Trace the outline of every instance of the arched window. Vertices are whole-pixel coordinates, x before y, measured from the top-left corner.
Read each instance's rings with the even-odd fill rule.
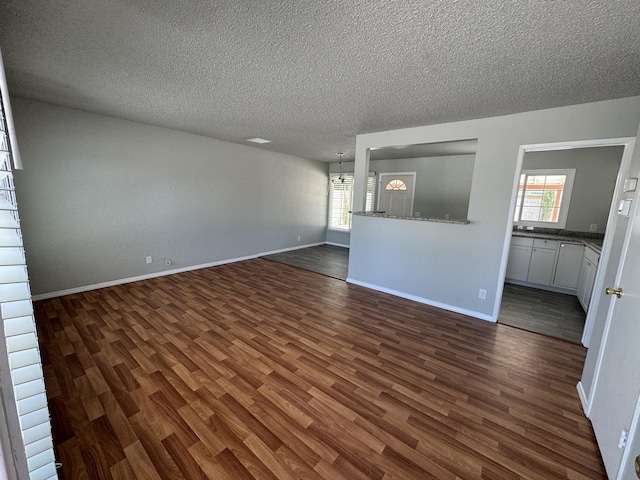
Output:
[[[402,180],[398,179],[394,179],[387,183],[385,190],[390,191],[404,191],[408,190],[406,185]]]

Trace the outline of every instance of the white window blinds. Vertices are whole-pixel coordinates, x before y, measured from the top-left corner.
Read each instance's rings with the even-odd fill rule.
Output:
[[[351,215],[353,195],[354,179],[353,174],[345,174],[341,175],[335,174],[330,174],[330,181],[329,210],[328,219],[328,228],[339,230],[350,230],[351,226]],[[372,211],[375,198],[375,189],[376,183],[374,174],[369,174],[367,183],[365,211]]]
[[[36,330],[14,186],[12,166],[21,168],[12,120],[6,83],[0,53],[0,314],[4,344],[0,351],[5,358],[0,358],[0,371],[4,372],[1,378],[3,384],[12,383],[13,392],[3,388],[1,398],[12,451],[11,456],[4,454],[8,478],[23,477],[25,468],[31,480],[57,479],[49,413]]]

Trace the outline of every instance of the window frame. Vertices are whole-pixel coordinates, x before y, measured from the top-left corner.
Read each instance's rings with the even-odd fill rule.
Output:
[[[566,178],[564,187],[562,191],[562,197],[559,209],[557,222],[551,222],[524,220],[513,220],[514,226],[532,227],[561,229],[565,229],[573,190],[576,169],[527,169],[520,172],[520,178],[525,174],[523,196],[523,201],[526,193],[527,176],[555,176],[564,175]],[[519,206],[517,200],[520,189],[520,183],[519,179],[516,191],[516,198],[514,214],[512,216],[512,220],[518,213],[518,218],[521,218],[524,205],[524,200]]]
[[[353,203],[354,183],[354,177],[353,173],[343,173],[342,176],[345,180],[350,179],[350,186],[348,206],[348,226],[344,227],[332,226],[332,221],[334,217],[332,208],[333,204],[334,190],[334,180],[340,177],[339,173],[333,172],[329,174],[327,217],[327,230],[342,232],[350,232],[352,224],[352,214],[351,212]],[[365,206],[365,211],[373,211],[375,203],[376,191],[376,173],[370,172],[367,178],[367,184]]]

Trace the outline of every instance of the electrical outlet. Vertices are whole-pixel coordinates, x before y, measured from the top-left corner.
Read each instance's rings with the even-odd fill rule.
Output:
[[[478,298],[485,300],[486,299],[487,291],[486,289],[480,289],[479,291]]]
[[[146,264],[151,264],[152,262],[152,256],[146,256]]]
[[[590,224],[590,232],[596,232],[597,230],[597,224]]]
[[[297,241],[300,242],[301,241],[301,237],[299,234],[297,237]]]

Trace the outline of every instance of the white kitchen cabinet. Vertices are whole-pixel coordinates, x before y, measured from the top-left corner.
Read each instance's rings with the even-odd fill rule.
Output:
[[[584,251],[582,262],[581,270],[578,282],[577,295],[580,302],[585,312],[588,311],[598,266],[599,258],[599,254],[590,248],[586,247]]]
[[[559,248],[554,277],[553,282],[554,286],[576,290],[578,286],[578,282],[585,248],[583,244],[575,243],[561,242]]]
[[[558,246],[559,241],[543,239],[534,239],[527,279],[527,282],[542,285],[551,285],[554,273]]]
[[[527,281],[533,243],[533,238],[517,237],[513,237],[511,242],[506,273],[506,278],[509,279],[521,281]]]

